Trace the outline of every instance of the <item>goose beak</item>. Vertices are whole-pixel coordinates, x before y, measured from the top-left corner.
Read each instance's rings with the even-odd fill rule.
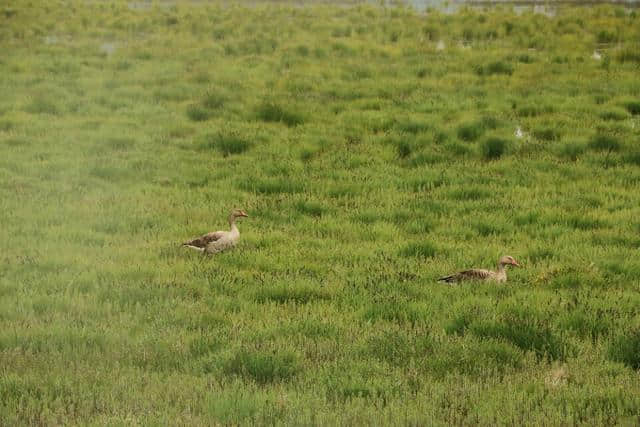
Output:
[[[513,260],[512,265],[519,267],[521,267],[521,266],[517,261]]]

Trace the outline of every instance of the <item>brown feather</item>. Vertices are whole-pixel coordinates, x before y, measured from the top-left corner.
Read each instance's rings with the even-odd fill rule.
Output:
[[[458,276],[462,279],[474,279],[483,280],[488,278],[492,276],[492,273],[486,270],[476,269],[469,269],[471,270],[466,270],[459,273],[458,272]]]
[[[190,241],[183,243],[183,246],[191,246],[201,248],[206,248],[209,244],[218,240],[223,236],[223,232],[211,232]]]
[[[465,270],[452,275],[443,277],[438,279],[440,281],[444,281],[449,283],[456,282],[464,280],[485,280],[493,275],[492,273],[486,270],[474,269]]]

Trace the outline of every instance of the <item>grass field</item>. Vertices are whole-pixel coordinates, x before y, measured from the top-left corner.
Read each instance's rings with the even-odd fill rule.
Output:
[[[247,7],[202,2],[193,4],[8,0],[0,14],[0,424],[129,424],[480,425],[639,425],[640,406],[640,14],[607,7],[560,10],[555,17],[499,9],[421,14],[401,8],[262,5]],[[208,259],[178,246],[189,237],[226,227],[227,213],[237,206],[251,215],[239,225],[243,238],[237,249]],[[509,283],[448,286],[435,281],[439,276],[469,267],[493,267],[502,254],[512,254],[525,268],[510,270]]]

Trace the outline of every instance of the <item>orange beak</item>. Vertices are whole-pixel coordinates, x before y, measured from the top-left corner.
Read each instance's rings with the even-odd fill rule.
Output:
[[[247,215],[246,212],[243,211],[240,216],[244,217],[248,217],[248,213]]]
[[[520,267],[520,263],[519,265],[518,262],[514,260],[513,259],[512,265],[519,267]]]

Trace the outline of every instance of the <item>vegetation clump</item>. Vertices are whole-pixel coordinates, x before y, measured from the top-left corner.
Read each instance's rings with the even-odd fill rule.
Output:
[[[458,138],[465,141],[474,141],[480,137],[484,133],[485,129],[482,123],[476,122],[462,124],[458,127],[457,132]]]
[[[631,368],[635,370],[640,370],[640,329],[636,328],[628,332],[619,335],[613,339],[609,347],[609,357],[614,361],[623,363]]]
[[[560,146],[559,151],[561,157],[571,161],[576,161],[584,153],[586,149],[586,145],[583,143],[572,141],[573,142],[568,142]]]
[[[301,114],[284,109],[283,107],[277,104],[269,102],[258,105],[256,112],[259,119],[266,122],[280,122],[290,127],[293,127],[302,124],[304,120]]]
[[[476,73],[480,76],[503,75],[512,75],[514,71],[513,65],[508,62],[504,61],[495,61],[487,64],[476,67]]]
[[[547,141],[556,141],[560,139],[561,135],[560,131],[558,129],[551,127],[542,127],[533,130],[533,136],[540,140]]]
[[[200,147],[202,149],[214,149],[220,152],[224,157],[231,155],[240,154],[251,148],[252,144],[251,142],[244,138],[233,134],[209,134],[204,137]]]
[[[290,352],[284,352],[274,353],[262,351],[253,351],[242,349],[234,354],[233,358],[229,359],[224,367],[225,374],[246,377],[255,381],[260,384],[266,384],[281,381],[287,381],[294,377],[300,370],[300,367],[296,355]]]
[[[610,108],[600,113],[600,117],[605,120],[609,120],[618,121],[627,119],[630,115],[624,109],[618,108]]]
[[[419,243],[412,243],[402,248],[399,254],[404,257],[411,257],[430,258],[435,256],[438,252],[437,248],[432,244],[428,242],[423,242]]]
[[[598,134],[591,139],[589,143],[589,147],[594,150],[599,151],[615,152],[620,150],[621,146],[620,141],[616,137],[606,134]]]
[[[634,115],[639,115],[640,113],[640,101],[629,101],[624,105],[628,112]]]
[[[482,142],[481,147],[481,151],[482,157],[486,160],[494,160],[499,158],[503,156],[506,152],[508,148],[510,142],[506,139],[498,137],[488,137]]]
[[[189,119],[196,122],[200,122],[208,120],[210,116],[210,111],[203,106],[196,104],[192,104],[187,107],[186,114]]]
[[[355,8],[332,5],[225,2],[114,2],[71,0],[54,3],[31,0],[0,7],[0,202],[0,425],[502,425],[637,425],[640,403],[638,308],[640,225],[640,148],[638,144],[640,37],[637,13],[609,7],[558,8],[554,17],[503,8],[462,8],[450,14],[362,2]],[[237,224],[242,237],[233,250],[210,257],[180,246],[187,237],[229,228],[226,215],[237,207],[249,215]],[[525,267],[510,269],[507,283],[443,285],[437,278],[477,265],[492,269],[498,256],[512,253]]]

